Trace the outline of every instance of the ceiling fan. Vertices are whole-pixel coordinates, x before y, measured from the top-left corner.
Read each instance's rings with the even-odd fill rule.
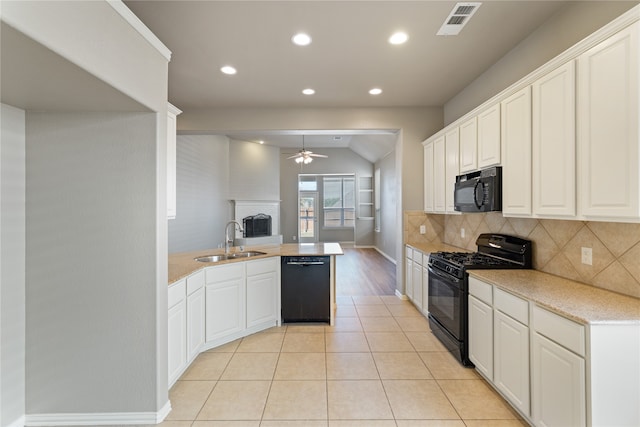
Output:
[[[302,137],[302,149],[298,153],[286,158],[289,159],[294,159],[296,163],[303,164],[308,164],[312,162],[314,157],[322,158],[326,158],[329,156],[319,154],[315,154],[311,151],[305,149],[304,142],[304,134]]]

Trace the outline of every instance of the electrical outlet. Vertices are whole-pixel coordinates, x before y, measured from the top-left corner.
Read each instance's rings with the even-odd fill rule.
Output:
[[[420,225],[420,226],[419,230],[420,234],[425,234],[426,232],[426,226],[424,225]]]
[[[581,250],[581,260],[582,264],[591,265],[592,265],[592,248],[582,247]]]
[[[461,238],[465,238],[465,229],[463,228],[461,228],[460,232]]]
[[[292,238],[294,242],[295,241],[297,240],[297,236],[294,235]]]

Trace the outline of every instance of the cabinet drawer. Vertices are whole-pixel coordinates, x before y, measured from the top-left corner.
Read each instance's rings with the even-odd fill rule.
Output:
[[[181,302],[185,300],[186,296],[186,280],[183,279],[169,286],[168,293],[168,308],[170,308]]]
[[[205,282],[205,275],[204,270],[200,270],[186,279],[187,295],[190,295],[196,291],[204,286]]]
[[[584,326],[548,311],[537,306],[533,306],[533,326],[535,331],[554,341],[558,344],[581,356],[585,357],[585,330]]]
[[[255,260],[246,262],[246,270],[247,276],[250,276],[267,273],[274,272],[278,270],[278,266],[280,261],[280,257],[275,257],[271,258]]]
[[[405,249],[405,255],[407,259],[413,259],[413,248],[409,246],[406,246]]]
[[[529,325],[529,304],[527,300],[522,299],[500,289],[496,288],[494,294],[494,308],[513,318],[524,325]]]
[[[469,281],[469,293],[490,306],[493,305],[492,290],[492,285],[488,284],[470,276]]]
[[[423,265],[423,254],[421,251],[413,249],[413,256],[412,258],[414,262],[419,264],[422,265]]]
[[[212,267],[207,268],[205,272],[206,276],[206,284],[213,283],[222,282],[230,280],[242,278],[244,275],[244,262],[238,262],[236,263]]]

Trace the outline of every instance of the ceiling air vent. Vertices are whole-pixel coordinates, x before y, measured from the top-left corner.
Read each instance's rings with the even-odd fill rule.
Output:
[[[445,21],[437,33],[437,35],[442,35],[446,36],[453,35],[457,35],[467,23],[482,3],[478,2],[465,2],[463,3],[457,3],[454,7]]]

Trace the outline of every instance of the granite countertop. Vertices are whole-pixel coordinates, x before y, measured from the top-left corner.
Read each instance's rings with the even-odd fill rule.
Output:
[[[213,266],[277,256],[321,256],[344,255],[341,246],[337,243],[302,243],[298,244],[285,244],[253,246],[244,248],[245,251],[253,250],[258,251],[265,252],[265,255],[253,256],[249,258],[243,258],[219,261],[211,263],[195,261],[194,258],[202,256],[224,254],[224,249],[211,249],[180,253],[173,254],[169,255],[168,266],[168,282],[171,284],[179,280],[188,276],[194,272],[203,268]],[[240,252],[239,247],[233,247],[230,252]]]
[[[445,251],[448,252],[470,252],[469,250],[446,244],[442,243],[411,243],[406,245],[419,250],[424,253],[429,253]]]
[[[640,299],[616,293],[549,274],[534,270],[469,270],[469,275],[483,281],[494,285],[516,295],[533,302],[562,316],[583,324],[640,324]]]

